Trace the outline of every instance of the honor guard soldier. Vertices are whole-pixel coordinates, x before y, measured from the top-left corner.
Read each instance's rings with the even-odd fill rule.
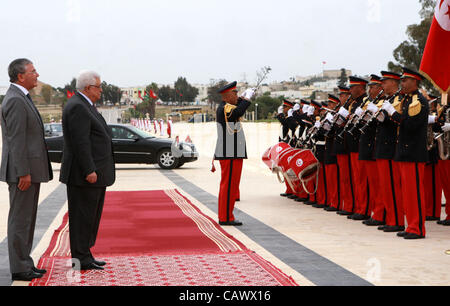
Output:
[[[439,156],[437,144],[434,133],[437,116],[437,108],[438,100],[435,96],[429,95],[424,91],[422,93],[425,98],[429,101],[430,111],[427,130],[427,146],[429,157],[429,161],[425,167],[425,174],[424,185],[426,197],[426,221],[439,221],[441,215],[442,189],[440,173],[438,170],[439,166]]]
[[[359,144],[359,165],[360,181],[357,185],[357,206],[355,214],[350,218],[354,220],[365,220],[364,224],[367,224],[367,219],[380,220],[376,225],[384,225],[385,209],[381,196],[377,165],[374,156],[375,139],[376,129],[376,121],[370,122],[364,132],[359,132],[362,127],[359,123],[365,117],[377,113],[379,109],[377,105],[383,96],[381,78],[373,74],[370,79],[369,85],[369,95],[365,100],[363,105],[356,110],[359,120],[351,130],[353,136],[360,135]]]
[[[354,137],[345,132],[345,127],[341,127],[337,135],[343,134],[344,142],[344,147],[347,153],[338,155],[338,161],[342,177],[341,186],[345,187],[342,193],[344,200],[344,205],[342,210],[337,212],[338,214],[347,216],[354,214],[356,206],[356,199],[359,197],[355,194],[358,192],[357,185],[360,181],[359,172],[359,156],[358,152],[359,148],[359,138]],[[343,106],[339,111],[339,115],[347,119],[347,122],[352,119],[355,114],[356,109],[362,105],[366,96],[366,87],[369,81],[358,77],[352,76],[349,78],[350,82],[350,94],[351,102]]]
[[[407,68],[403,68],[403,74],[401,78],[401,84],[402,90],[405,95],[399,105],[395,106],[387,101],[382,106],[393,120],[399,124],[397,145],[394,160],[398,162],[401,178],[402,194],[405,213],[408,226],[406,230],[398,233],[397,236],[407,239],[416,239],[425,238],[426,234],[425,223],[425,192],[423,183],[425,170],[425,165],[428,161],[427,142],[427,130],[429,110],[429,106],[428,102],[418,90],[420,83],[423,78],[420,74]]]
[[[328,135],[330,136],[325,138],[324,163],[324,172],[327,194],[326,196],[325,207],[324,207],[326,211],[339,211],[341,208],[340,181],[339,170],[337,162],[336,154],[334,148],[334,135]],[[328,95],[328,108],[332,110],[336,110],[339,106],[341,102],[339,98],[333,95]],[[327,113],[325,120],[331,121],[333,117],[333,113]]]
[[[450,118],[448,118],[449,112],[449,101],[441,101],[442,105],[437,105],[437,113],[433,127],[433,131],[439,135],[435,138],[438,142],[439,145],[437,146],[438,152],[438,161],[437,170],[439,178],[441,183],[442,191],[441,192],[435,196],[438,198],[442,195],[443,190],[444,194],[448,204],[450,198],[450,163],[448,147],[448,143],[450,135]],[[437,222],[439,225],[450,226],[450,204],[445,205],[446,218]],[[440,202],[440,200],[435,202]]]
[[[243,224],[236,220],[233,213],[235,202],[238,197],[239,191],[239,184],[241,176],[243,164],[243,160],[247,158],[246,141],[241,119],[250,105],[250,100],[255,94],[254,89],[249,89],[245,91],[242,97],[238,97],[238,92],[236,88],[237,83],[235,82],[227,85],[219,91],[222,97],[222,102],[217,109],[216,117],[218,136],[214,159],[220,161],[221,169],[221,178],[219,195],[218,200],[218,210],[219,224],[223,225],[238,226]]]
[[[378,220],[372,219],[367,221],[365,225],[374,226],[379,225],[378,229],[387,232],[399,232],[405,230],[404,215],[401,187],[400,172],[398,163],[394,161],[395,150],[397,139],[398,124],[389,118],[385,110],[381,110],[376,118],[377,124],[375,143],[375,157],[377,165],[380,184],[382,192],[380,192],[385,206],[386,216],[386,224],[382,226],[382,220]],[[385,97],[384,101],[394,105],[398,105],[402,99],[399,87],[401,75],[390,71],[381,71],[382,78],[381,79]]]
[[[290,131],[293,137],[292,129],[293,129],[292,123],[293,109],[294,103],[291,102],[284,98],[283,103],[280,107],[279,106],[277,118],[281,124],[282,126],[282,135],[278,141],[283,142],[290,143],[291,138]]]

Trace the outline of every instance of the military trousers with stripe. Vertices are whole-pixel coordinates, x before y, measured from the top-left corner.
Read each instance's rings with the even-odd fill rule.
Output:
[[[236,200],[240,197],[239,191],[239,187],[242,171],[243,163],[243,159],[231,159],[229,160],[220,160],[221,170],[221,178],[219,195],[218,200],[218,212],[219,222],[230,222],[235,221],[235,218],[233,212]]]

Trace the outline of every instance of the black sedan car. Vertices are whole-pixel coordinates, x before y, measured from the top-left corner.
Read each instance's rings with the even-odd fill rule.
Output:
[[[119,164],[157,164],[163,169],[173,169],[181,167],[186,163],[193,162],[198,159],[198,153],[193,143],[177,143],[173,140],[158,138],[151,135],[130,125],[113,124],[109,125],[112,131],[115,162]],[[57,137],[46,138],[46,142],[51,162],[61,163],[63,144],[63,136]]]

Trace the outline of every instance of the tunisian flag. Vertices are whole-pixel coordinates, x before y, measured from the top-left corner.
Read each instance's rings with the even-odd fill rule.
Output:
[[[424,52],[420,69],[420,72],[425,76],[443,93],[444,93],[450,90],[450,23],[450,0],[437,0],[437,4],[433,20]]]

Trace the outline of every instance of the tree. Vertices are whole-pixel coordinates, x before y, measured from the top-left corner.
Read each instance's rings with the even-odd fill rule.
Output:
[[[102,87],[102,95],[101,104],[104,104],[105,102],[109,102],[115,105],[120,103],[120,98],[121,100],[122,93],[119,87],[118,87],[114,85],[106,83],[108,82],[103,81],[101,85]]]
[[[348,78],[347,73],[345,68],[342,68],[341,70],[341,74],[338,82],[338,86],[346,86],[347,82],[348,82]]]
[[[396,62],[389,61],[388,65],[388,69],[393,72],[402,73],[402,67],[407,67],[417,71],[419,70],[423,54],[426,44],[433,17],[435,5],[435,1],[431,0],[419,0],[422,5],[422,9],[419,13],[422,19],[419,24],[413,24],[408,26],[406,32],[409,39],[404,41],[393,51],[393,55]],[[428,80],[424,80],[423,84],[429,91],[436,91]]]
[[[273,98],[269,95],[264,95],[256,98],[256,99],[251,105],[248,110],[250,112],[255,111],[256,107],[256,104],[258,104],[258,111],[257,118],[260,119],[272,119],[271,116],[278,108],[281,104],[281,99],[279,98]]]
[[[150,118],[155,118],[156,114],[156,102],[158,98],[159,94],[159,89],[157,84],[156,83],[152,83],[146,87],[146,93],[144,96],[144,101],[148,102],[149,104],[149,114]],[[156,97],[157,98],[153,98],[150,93],[152,92]]]
[[[198,89],[190,85],[184,77],[179,77],[175,83],[174,85],[175,89],[175,101],[182,102],[193,102],[198,95],[199,91]]]
[[[46,104],[49,104],[51,101],[51,99],[53,91],[52,87],[49,85],[43,85],[41,91],[41,95],[43,98]]]
[[[215,109],[216,105],[222,102],[222,98],[218,91],[229,83],[225,80],[224,79],[220,80],[217,80],[211,79],[210,81],[210,85],[207,90],[208,95],[207,100],[208,98],[208,102],[211,106],[211,109]]]
[[[170,102],[175,101],[174,98],[174,90],[169,86],[165,85],[158,89],[158,95],[161,100],[165,102]]]

